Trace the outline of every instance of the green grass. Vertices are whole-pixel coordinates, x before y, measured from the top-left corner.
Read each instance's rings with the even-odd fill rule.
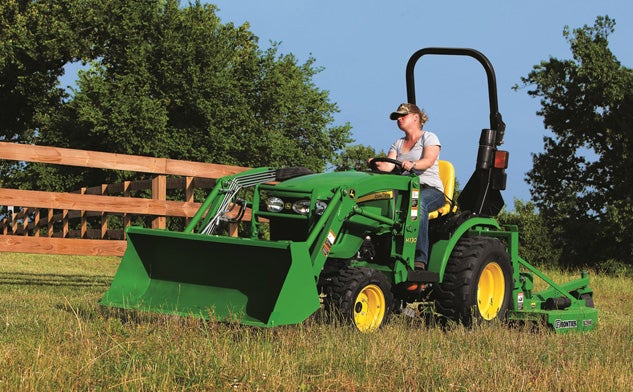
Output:
[[[469,330],[459,327],[446,331],[400,316],[374,334],[361,334],[346,326],[324,324],[313,319],[299,325],[265,329],[207,322],[195,319],[147,314],[127,316],[113,310],[100,308],[97,303],[106,290],[119,262],[119,258],[52,256],[0,253],[0,391],[68,391],[79,390],[152,391],[207,390],[230,391],[421,391],[629,391],[633,380],[633,281],[629,278],[613,278],[597,275],[590,276],[600,319],[596,331],[583,334],[555,335],[547,330],[529,331],[498,325],[479,327]],[[573,280],[578,275],[549,271],[556,281]]]

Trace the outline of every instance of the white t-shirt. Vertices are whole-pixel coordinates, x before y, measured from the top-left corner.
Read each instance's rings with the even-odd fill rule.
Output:
[[[401,152],[402,146],[405,139],[401,138],[395,141],[390,148],[389,153],[394,152],[396,153],[396,158],[399,162],[420,160],[423,157],[424,147],[436,145],[441,147],[439,139],[433,132],[423,131],[423,133],[411,150],[405,153]],[[438,160],[436,160],[431,167],[425,170],[416,170],[420,178],[420,183],[437,189],[444,193],[443,185],[439,175],[439,171]]]

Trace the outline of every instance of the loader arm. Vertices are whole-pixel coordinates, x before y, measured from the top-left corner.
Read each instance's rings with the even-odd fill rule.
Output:
[[[241,189],[254,186],[258,184],[273,181],[276,179],[277,172],[274,168],[264,167],[249,170],[238,174],[224,177],[218,180],[215,186],[191,220],[184,231],[187,232],[193,232],[200,223],[199,233],[208,234],[214,234],[221,220],[226,220],[225,216],[228,211],[228,206],[233,202],[236,195]]]

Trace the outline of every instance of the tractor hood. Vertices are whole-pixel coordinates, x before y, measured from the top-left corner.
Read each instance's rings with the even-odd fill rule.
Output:
[[[312,193],[313,197],[320,199],[326,198],[330,196],[338,189],[342,187],[347,188],[352,191],[351,195],[358,197],[385,189],[402,188],[404,184],[409,183],[411,180],[416,181],[417,176],[412,177],[392,174],[382,174],[367,172],[334,172],[306,175],[287,180],[276,185],[275,191],[284,191]]]

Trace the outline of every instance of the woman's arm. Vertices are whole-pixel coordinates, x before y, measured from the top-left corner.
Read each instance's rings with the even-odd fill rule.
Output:
[[[380,171],[389,172],[393,171],[395,167],[395,164],[388,162],[376,162],[376,166]],[[395,160],[398,154],[394,151],[390,151],[387,156],[387,158],[393,159]],[[370,158],[367,162],[372,161],[370,160],[374,158]]]
[[[419,160],[407,161],[403,163],[403,168],[409,171],[412,169],[420,171],[425,170],[431,167],[438,159],[441,147],[437,145],[432,145],[424,148],[422,156]]]

